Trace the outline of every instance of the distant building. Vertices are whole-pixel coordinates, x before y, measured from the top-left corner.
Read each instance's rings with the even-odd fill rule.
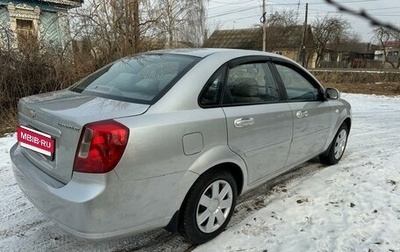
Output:
[[[231,48],[242,49],[257,50],[261,51],[263,38],[262,28],[248,28],[246,29],[220,30],[214,31],[212,35],[207,39],[203,46],[207,48]],[[304,27],[300,25],[296,26],[280,27],[267,27],[267,36],[266,47],[267,51],[273,52],[291,58],[292,60],[299,61],[300,57],[301,46],[303,41]],[[310,25],[307,28],[307,38],[305,41],[305,47],[306,57],[309,68],[312,64],[314,45],[312,31]]]
[[[390,62],[394,64],[398,64],[396,63],[399,62],[400,58],[400,41],[387,41],[382,47],[375,51],[375,60],[383,62]]]
[[[4,48],[21,48],[27,45],[31,45],[40,42],[50,45],[64,48],[70,36],[68,26],[68,15],[67,11],[72,8],[81,6],[84,0],[0,0],[0,45]]]
[[[370,43],[351,41],[343,42],[338,45],[328,43],[323,55],[321,62],[319,67],[324,68],[377,68],[377,64],[375,64],[374,59],[374,53],[379,47],[375,45]]]

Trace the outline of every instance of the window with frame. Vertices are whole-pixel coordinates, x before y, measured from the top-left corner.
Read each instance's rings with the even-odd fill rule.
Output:
[[[267,62],[265,63],[252,63],[239,65],[230,69],[227,74],[227,84],[224,101],[224,104],[249,104],[271,102],[280,100],[279,92]]]
[[[116,61],[106,66],[86,77],[70,88],[71,91],[112,99],[147,104],[152,104],[164,94],[178,79],[189,71],[201,58],[175,54],[141,54],[130,57],[127,57]]]
[[[37,41],[37,36],[36,32],[34,28],[33,21],[31,20],[27,20],[17,19],[16,22],[17,27],[16,28],[17,38],[18,44],[18,48],[22,50],[31,47],[35,45]]]
[[[303,76],[299,73],[293,69],[287,66],[276,64],[276,68],[281,78],[283,83],[289,100],[300,101],[314,101],[318,99],[319,93],[318,89]]]

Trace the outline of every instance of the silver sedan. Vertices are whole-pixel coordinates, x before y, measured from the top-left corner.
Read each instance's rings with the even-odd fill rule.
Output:
[[[308,72],[296,63],[279,55],[254,51],[219,49],[193,49],[187,50],[148,52],[121,59],[104,67],[65,90],[22,98],[19,103],[18,141],[10,151],[15,177],[21,189],[37,208],[67,231],[77,236],[89,239],[101,239],[134,234],[161,227],[171,231],[178,231],[191,242],[197,244],[206,242],[221,233],[229,222],[239,195],[316,156],[324,163],[331,165],[337,163],[343,156],[351,125],[351,107],[335,89],[325,88]]]

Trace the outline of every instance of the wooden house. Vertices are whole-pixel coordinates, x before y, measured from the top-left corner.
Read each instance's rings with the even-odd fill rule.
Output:
[[[70,36],[69,32],[68,11],[69,9],[81,6],[84,0],[0,0],[0,45],[4,48],[22,48],[40,42],[47,45],[64,48]]]
[[[262,50],[263,36],[263,32],[261,27],[255,28],[240,29],[224,30],[215,30],[212,34],[206,41],[203,46],[207,48],[231,48],[253,50]],[[304,27],[299,25],[295,26],[279,27],[267,27],[266,51],[272,52],[283,55],[296,61],[300,61],[302,47],[304,34]],[[314,45],[311,27],[308,25],[305,42],[305,49],[307,65],[310,65],[312,60],[314,49]]]

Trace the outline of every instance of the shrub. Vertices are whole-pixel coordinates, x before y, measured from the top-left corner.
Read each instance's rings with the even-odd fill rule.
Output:
[[[56,50],[45,49],[47,50],[27,50],[23,53],[16,50],[0,50],[0,119],[1,123],[0,128],[0,133],[9,132],[15,130],[18,100],[23,97],[45,92],[57,90],[65,88],[71,85],[76,81],[95,69],[91,65],[84,62],[92,62],[88,59],[80,58],[80,62],[75,62],[71,53],[66,54]]]

